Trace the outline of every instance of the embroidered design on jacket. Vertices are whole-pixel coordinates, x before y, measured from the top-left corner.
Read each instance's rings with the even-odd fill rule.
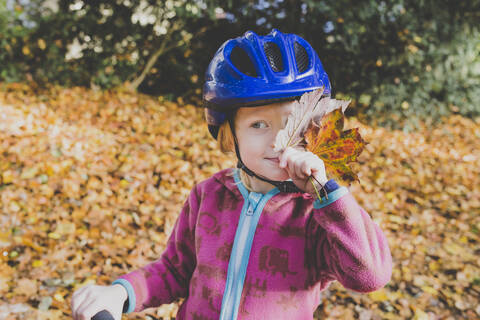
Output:
[[[216,192],[216,200],[215,202],[217,206],[218,212],[230,211],[234,211],[237,209],[239,202],[235,195],[231,191],[219,188]]]
[[[229,261],[233,245],[233,243],[226,243],[216,251],[216,258],[220,260],[221,261]]]
[[[294,275],[298,273],[289,270],[289,251],[269,246],[263,246],[260,252],[259,266],[259,270],[268,272],[274,275],[278,272],[282,274],[285,279],[287,274]]]
[[[212,214],[207,212],[201,212],[199,215],[199,220],[198,225],[208,233],[217,236],[219,236],[221,232],[221,227],[218,223],[218,221],[216,217]]]
[[[305,235],[305,231],[304,227],[298,227],[287,225],[282,225],[275,222],[275,226],[270,228],[272,230],[277,232],[283,237],[290,237],[288,236],[295,237],[302,237],[302,239]]]

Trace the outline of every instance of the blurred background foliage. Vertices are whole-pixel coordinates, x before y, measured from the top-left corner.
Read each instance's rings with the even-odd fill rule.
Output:
[[[340,0],[306,1],[290,0],[258,1],[178,0],[75,1],[57,0],[0,0],[0,82],[27,81],[36,85],[58,84],[64,86],[82,86],[106,89],[117,86],[128,86],[144,93],[164,96],[172,100],[180,98],[200,105],[201,89],[205,70],[216,49],[227,39],[241,35],[248,29],[264,35],[275,28],[287,33],[297,33],[310,42],[317,51],[332,81],[334,96],[353,99],[349,112],[370,123],[411,131],[420,119],[433,123],[455,112],[467,117],[480,116],[480,31],[480,1],[437,0],[355,1]]]

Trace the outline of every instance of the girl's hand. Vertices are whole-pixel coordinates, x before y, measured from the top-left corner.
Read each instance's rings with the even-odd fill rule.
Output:
[[[71,305],[72,315],[75,320],[90,320],[94,315],[103,310],[109,311],[115,320],[121,320],[124,303],[128,297],[128,293],[124,287],[118,284],[110,286],[88,285],[76,290],[72,297]]]
[[[279,167],[286,169],[290,177],[296,186],[303,191],[316,196],[315,190],[309,178],[311,175],[315,177],[322,186],[328,182],[326,175],[324,163],[320,158],[311,152],[287,147],[279,158]],[[318,189],[319,188],[318,183],[313,179]]]

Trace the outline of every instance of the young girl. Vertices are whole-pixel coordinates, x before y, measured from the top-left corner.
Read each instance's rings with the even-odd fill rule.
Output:
[[[184,298],[176,319],[312,319],[314,311],[320,302],[320,294],[332,281],[337,280],[346,288],[359,292],[370,292],[381,288],[390,280],[392,267],[391,253],[384,234],[346,188],[327,178],[322,160],[312,153],[299,149],[288,148],[281,153],[273,151],[276,133],[283,128],[294,105],[292,101],[304,93],[323,87],[326,94],[330,93],[329,80],[316,53],[308,43],[298,36],[273,30],[268,36],[257,36],[253,31],[224,43],[216,53],[207,70],[204,97],[209,130],[223,152],[236,152],[239,168],[222,170],[193,188],[179,216],[163,254],[159,260],[118,278],[111,286],[86,286],[73,294],[72,311],[75,319],[88,319],[104,308],[119,320],[122,312],[136,312]],[[322,201],[318,200],[309,179],[310,175],[315,178],[325,190]]]

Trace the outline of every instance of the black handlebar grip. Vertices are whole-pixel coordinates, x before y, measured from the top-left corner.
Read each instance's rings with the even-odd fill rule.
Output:
[[[102,310],[92,317],[91,320],[114,320],[113,316],[106,310]]]

